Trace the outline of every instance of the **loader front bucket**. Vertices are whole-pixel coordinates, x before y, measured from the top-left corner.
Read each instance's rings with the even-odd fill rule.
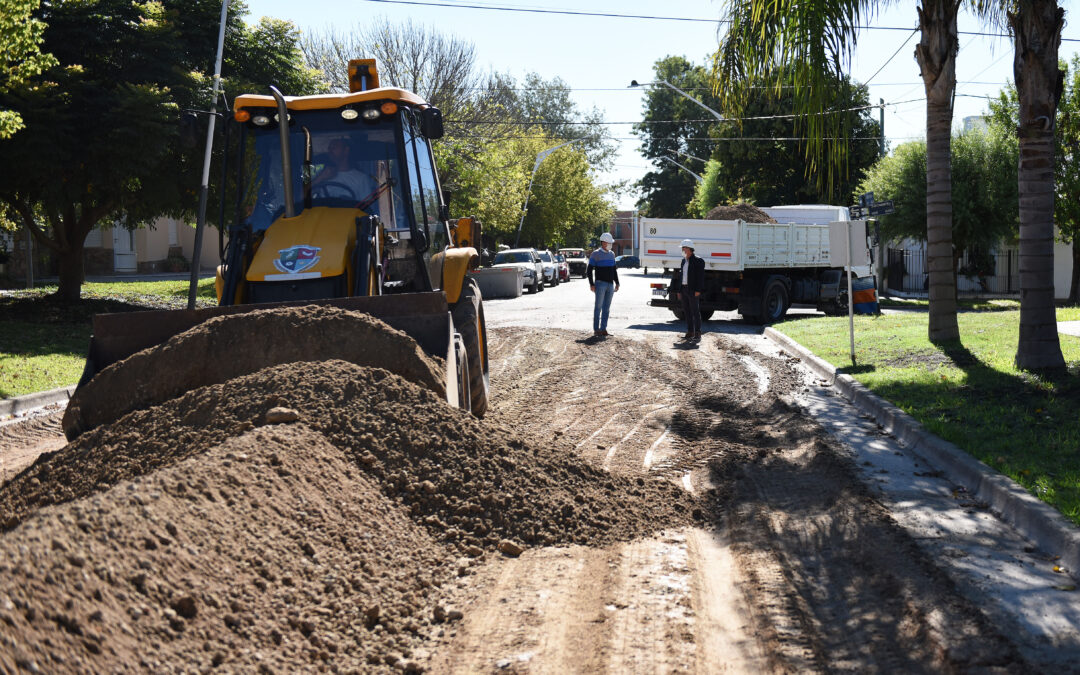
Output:
[[[444,292],[430,292],[395,295],[217,307],[194,310],[174,310],[103,314],[94,317],[92,338],[84,373],[64,415],[63,426],[69,440],[91,428],[112,421],[133,410],[149,407],[184,394],[188,391],[282,363],[337,359],[388,370],[432,391],[457,407],[460,376],[453,324]]]

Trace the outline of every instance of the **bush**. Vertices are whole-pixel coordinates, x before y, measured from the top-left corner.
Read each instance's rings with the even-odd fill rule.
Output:
[[[164,262],[164,269],[168,272],[185,272],[189,270],[189,261],[181,255],[177,254],[172,254],[167,257]]]

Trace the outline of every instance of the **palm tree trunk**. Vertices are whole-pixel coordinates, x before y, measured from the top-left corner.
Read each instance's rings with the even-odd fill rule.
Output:
[[[1014,73],[1019,99],[1019,197],[1020,237],[1019,248],[1021,300],[1019,339],[1015,363],[1021,369],[1065,368],[1058,335],[1054,299],[1053,221],[1054,203],[1054,121],[1062,90],[1064,73],[1059,70],[1058,57],[1064,13],[1055,0],[1026,0],[1020,3],[1016,14],[1008,14],[1015,40]]]
[[[955,86],[955,59],[957,52],[957,16],[960,0],[924,0],[923,6],[918,8],[921,33],[920,43],[916,48],[916,55],[921,71],[927,96],[927,250],[929,294],[929,323],[928,336],[932,343],[959,339],[956,298],[956,279],[953,262],[951,184],[951,127],[953,114],[952,103]]]

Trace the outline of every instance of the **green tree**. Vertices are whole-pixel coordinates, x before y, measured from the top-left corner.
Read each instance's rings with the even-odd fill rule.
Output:
[[[1015,136],[994,124],[988,131],[974,130],[953,136],[951,144],[953,224],[953,273],[964,250],[974,253],[986,253],[1003,241],[1015,241],[1018,232],[1017,145]],[[881,217],[882,236],[887,240],[909,238],[926,241],[926,176],[927,146],[925,140],[901,144],[891,156],[883,158],[871,168],[854,193],[873,191],[876,197],[894,200],[897,213]]]
[[[584,245],[592,231],[609,218],[612,208],[608,200],[608,189],[598,183],[585,152],[572,146],[561,148],[545,158],[538,168],[534,179],[525,221],[521,221],[522,211],[536,157],[539,153],[564,141],[519,131],[517,136],[507,135],[497,143],[484,143],[481,147],[468,150],[469,160],[463,166],[449,167],[450,162],[460,161],[465,153],[452,151],[453,145],[467,142],[460,139],[445,139],[434,146],[440,173],[453,173],[457,179],[456,189],[449,193],[451,212],[456,215],[476,215],[482,219],[485,233],[494,240],[510,243],[516,242],[519,223],[522,229],[521,243],[544,247],[571,244]]]
[[[48,54],[42,54],[39,49],[46,24],[33,16],[40,4],[40,0],[0,0],[0,97],[10,90],[55,64],[55,58]],[[0,102],[0,139],[9,137],[24,126],[19,112],[7,108]]]
[[[556,248],[569,245],[584,246],[596,228],[610,221],[613,208],[606,198],[607,190],[596,183],[588,158],[583,150],[568,146],[555,151],[540,164],[535,177],[527,214],[522,227],[522,242],[531,242],[534,246]]]
[[[522,237],[541,245],[553,245],[566,241],[587,222],[596,223],[595,212],[610,210],[606,201],[612,188],[598,184],[594,170],[609,163],[616,149],[598,111],[580,111],[569,95],[569,88],[559,77],[546,80],[536,74],[527,74],[523,87],[510,75],[491,74],[454,118],[447,118],[447,136],[433,144],[441,181],[453,213],[479,215],[489,235],[511,243],[515,239],[535,159],[540,152],[568,141],[578,141],[543,160],[535,178]],[[553,200],[567,205],[561,216],[534,221],[532,214],[543,208],[550,194]],[[579,155],[581,162],[574,162],[573,179],[557,174],[546,180],[551,167],[560,166],[567,155]]]
[[[1056,115],[1055,182],[1054,222],[1062,241],[1071,244],[1073,260],[1069,299],[1071,303],[1080,303],[1080,55],[1073,55],[1070,65],[1061,64],[1061,69],[1067,73],[1063,83],[1063,91]],[[1019,99],[1016,87],[1010,83],[990,105],[992,123],[1015,135],[1019,122]]]
[[[842,134],[842,121],[823,112],[828,111],[828,83],[846,73],[861,26],[888,2],[867,0],[729,0],[726,17],[730,22],[728,31],[722,38],[714,60],[714,75],[719,96],[735,109],[744,107],[752,92],[744,84],[771,76],[774,88],[791,87],[801,127],[810,139],[805,147],[808,171],[826,185],[834,185],[849,163],[846,146],[828,146],[828,139]],[[952,272],[953,260],[950,157],[952,102],[955,86],[955,58],[958,50],[957,15],[963,0],[924,0],[918,10],[920,41],[915,50],[927,98],[927,227],[930,305],[928,334],[933,342],[960,338],[956,316],[956,282]],[[987,3],[972,2],[978,12],[989,13]]]
[[[724,183],[722,177],[724,166],[718,160],[708,160],[702,175],[702,180],[697,183],[694,195],[689,207],[694,216],[700,218],[705,218],[710,210],[717,205],[730,201],[728,188]]]
[[[52,251],[59,263],[59,298],[71,301],[79,299],[83,274],[82,253],[86,235],[98,224],[120,221],[133,228],[164,214],[187,215],[194,209],[201,153],[185,151],[179,141],[179,109],[209,105],[209,73],[215,53],[217,19],[220,15],[220,0],[173,0],[145,3],[129,0],[86,0],[79,2],[45,3],[34,16],[46,24],[43,48],[57,57],[57,64],[0,96],[0,106],[20,112],[27,127],[12,138],[0,141],[0,153],[8,160],[0,166],[0,197],[22,226],[29,228],[38,244]],[[242,23],[243,3],[235,3],[228,23],[227,53],[242,54],[246,46],[250,60],[278,64],[284,71],[275,77],[296,76],[299,59],[294,30],[291,44],[263,44],[264,50],[254,48],[272,22],[263,22],[253,32]],[[228,73],[239,81],[264,75],[257,71]],[[276,59],[281,48],[293,61]]]
[[[716,205],[743,201],[763,205],[810,203],[843,203],[854,190],[857,178],[876,161],[879,155],[879,124],[871,118],[872,111],[865,87],[858,86],[846,77],[829,85],[833,95],[832,114],[845,120],[845,131],[829,143],[848,144],[849,172],[837,180],[835,195],[824,192],[817,182],[806,177],[804,152],[801,147],[795,120],[790,114],[794,106],[792,90],[785,89],[774,95],[760,85],[760,94],[747,103],[743,110],[745,119],[711,125],[710,132],[717,140],[711,155],[712,160],[695,194],[694,212],[704,215]]]
[[[656,168],[646,173],[638,183],[641,196],[637,205],[643,215],[654,217],[686,217],[690,215],[689,205],[695,193],[697,182],[694,177],[662,157],[675,158],[682,164],[690,156],[706,159],[712,154],[713,146],[710,137],[710,129],[715,120],[709,113],[685,97],[662,85],[651,87],[646,91],[643,106],[643,121],[634,127],[634,133],[641,137],[642,154],[653,161]],[[666,81],[693,96],[715,110],[719,108],[719,102],[711,93],[707,70],[702,66],[695,66],[682,56],[667,56],[654,65],[655,79]]]
[[[1061,92],[1061,71],[1056,67],[1064,14],[1056,0],[924,0],[918,10],[920,41],[915,50],[927,97],[927,232],[930,285],[929,338],[934,341],[958,339],[955,280],[952,274],[950,143],[957,50],[957,13],[965,3],[981,17],[1007,24],[1014,37],[1014,72],[1020,99],[1019,146],[1021,297],[1021,328],[1016,361],[1021,368],[1058,368],[1063,366],[1053,304],[1053,119]],[[823,114],[825,81],[846,71],[860,28],[874,12],[889,3],[884,0],[728,0],[729,29],[721,41],[713,65],[720,97],[743,105],[750,95],[742,84],[779,66],[789,68],[773,84],[793,86],[810,142],[807,147],[808,166],[823,162],[827,170],[821,175],[831,183],[848,160],[840,148],[829,153],[824,140],[836,134],[836,122]]]

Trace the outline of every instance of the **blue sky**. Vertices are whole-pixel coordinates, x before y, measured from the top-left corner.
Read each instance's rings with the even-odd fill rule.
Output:
[[[600,108],[608,122],[632,122],[642,117],[642,90],[626,88],[631,80],[650,81],[654,62],[670,55],[681,55],[696,63],[704,63],[717,44],[717,23],[710,21],[685,21],[549,14],[463,7],[493,7],[703,19],[716,19],[724,3],[681,0],[591,0],[574,4],[561,0],[506,0],[416,0],[456,6],[442,7],[357,0],[247,0],[250,21],[264,15],[291,20],[302,30],[344,30],[381,16],[393,21],[410,19],[474,43],[479,68],[507,72],[521,79],[527,72],[539,72],[546,78],[558,75],[574,89],[573,98],[582,109]],[[885,129],[891,146],[926,135],[924,94],[914,56],[915,2],[902,2],[868,21],[873,26],[912,30],[866,30],[861,33],[850,71],[854,80],[869,82],[871,101],[886,100]],[[958,94],[955,105],[955,123],[958,127],[965,116],[982,114],[986,109],[985,95],[994,96],[1012,76],[1012,43],[1008,38],[962,35],[957,64]],[[619,138],[620,152],[613,169],[602,176],[604,180],[638,180],[651,166],[639,153],[628,124],[610,126],[612,135]],[[1001,33],[962,13],[960,31]],[[1064,41],[1060,52],[1065,59],[1080,50],[1080,42]],[[631,208],[638,195],[630,193],[620,198],[619,208]],[[1064,37],[1080,39],[1080,33],[1066,23]],[[1075,3],[1062,1],[1068,12]]]

